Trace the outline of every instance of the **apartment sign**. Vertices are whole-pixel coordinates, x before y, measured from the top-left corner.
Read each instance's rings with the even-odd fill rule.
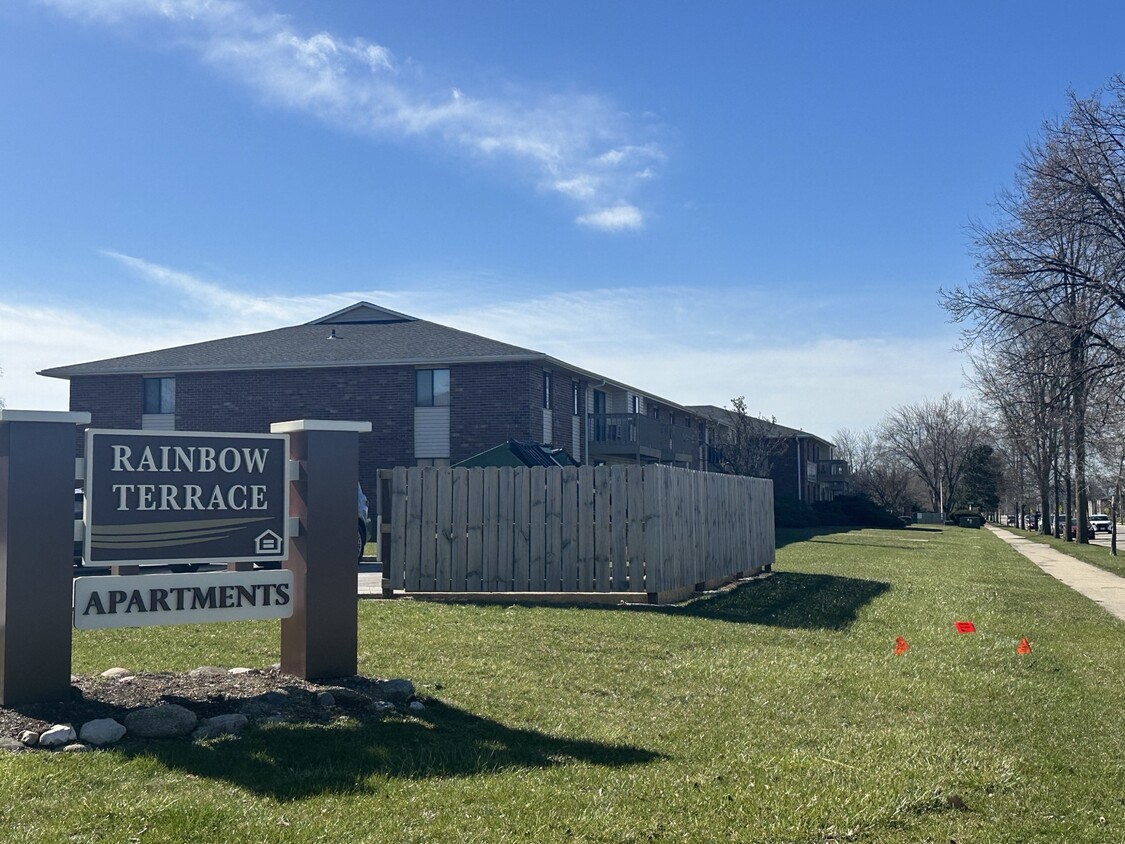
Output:
[[[238,572],[210,572],[203,574],[156,574],[110,577],[80,577],[74,579],[74,628],[95,629],[205,623],[253,619],[284,619],[293,615],[293,572],[286,570]]]
[[[134,564],[257,562],[285,560],[288,556],[289,494],[288,471],[288,437],[284,434],[265,435],[146,431],[89,430],[86,441],[85,529],[84,558],[93,565]]]

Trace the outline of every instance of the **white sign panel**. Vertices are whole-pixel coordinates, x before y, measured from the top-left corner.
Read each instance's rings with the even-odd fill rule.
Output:
[[[255,619],[278,619],[291,617],[293,610],[293,572],[286,570],[121,576],[83,576],[74,579],[74,628],[93,629],[203,623]]]

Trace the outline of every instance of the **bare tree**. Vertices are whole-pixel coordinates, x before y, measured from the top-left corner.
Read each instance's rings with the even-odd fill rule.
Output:
[[[1043,343],[1050,330],[1031,329],[987,349],[979,348],[970,354],[974,385],[983,405],[991,411],[995,433],[1007,446],[1006,450],[1014,459],[1010,467],[1018,503],[1025,501],[1025,478],[1030,478],[1039,512],[1044,515],[1051,511],[1050,496],[1052,471],[1058,462],[1064,418],[1062,398],[1065,392],[1066,377],[1058,357],[1043,350]],[[1049,532],[1049,520],[1043,519],[1038,527],[1045,534]]]
[[[924,496],[911,469],[879,440],[878,432],[874,430],[853,431],[845,428],[835,432],[834,441],[837,455],[849,463],[851,491],[864,495],[894,515],[901,515],[911,510],[914,503]]]
[[[986,421],[979,409],[947,394],[938,400],[898,407],[885,418],[880,430],[880,436],[889,450],[903,460],[925,486],[935,511],[954,509],[957,502],[958,487],[967,453],[988,439],[989,433]]]
[[[1000,197],[998,225],[976,228],[976,248],[982,276],[973,284],[944,294],[944,304],[957,320],[966,323],[966,344],[1003,344],[1035,331],[1043,357],[1054,354],[1063,364],[1065,387],[1054,399],[1054,414],[1060,406],[1065,412],[1061,449],[1068,519],[1073,505],[1081,514],[1088,510],[1087,442],[1090,426],[1090,400],[1099,382],[1109,371],[1125,369],[1125,82],[1119,76],[1105,91],[1085,100],[1071,95],[1071,106],[1066,119],[1045,123],[1041,140],[1029,148],[1017,172],[1014,188]],[[1078,541],[1087,541],[1085,519],[1078,519]]]
[[[1122,496],[1125,491],[1125,397],[1119,391],[1113,390],[1098,405],[1106,411],[1091,435],[1091,455],[1093,459],[1093,474],[1110,500],[1110,516],[1113,527],[1111,533],[1111,554],[1117,556],[1117,521],[1121,514]]]
[[[731,399],[731,406],[725,413],[727,423],[719,428],[717,447],[719,465],[723,471],[733,474],[761,477],[769,477],[775,459],[785,452],[788,444],[786,439],[779,436],[775,420],[752,416],[748,411],[744,395]]]

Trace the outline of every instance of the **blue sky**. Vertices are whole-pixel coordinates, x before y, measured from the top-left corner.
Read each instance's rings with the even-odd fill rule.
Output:
[[[894,406],[965,390],[955,328],[937,304],[937,290],[968,281],[974,273],[967,224],[984,218],[1043,120],[1065,111],[1067,88],[1086,95],[1124,68],[1125,4],[1016,2],[445,2],[378,3],[349,0],[6,0],[0,10],[0,393],[11,408],[66,409],[66,383],[34,375],[40,369],[307,321],[360,299],[542,351],[684,404],[723,403],[744,394],[752,410],[821,435],[872,425]]]

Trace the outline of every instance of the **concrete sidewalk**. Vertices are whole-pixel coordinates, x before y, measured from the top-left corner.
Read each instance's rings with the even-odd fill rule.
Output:
[[[1125,620],[1125,579],[1063,553],[1045,544],[1037,542],[990,525],[985,525],[988,529],[1038,566],[1046,573],[1098,604],[1119,619]]]

